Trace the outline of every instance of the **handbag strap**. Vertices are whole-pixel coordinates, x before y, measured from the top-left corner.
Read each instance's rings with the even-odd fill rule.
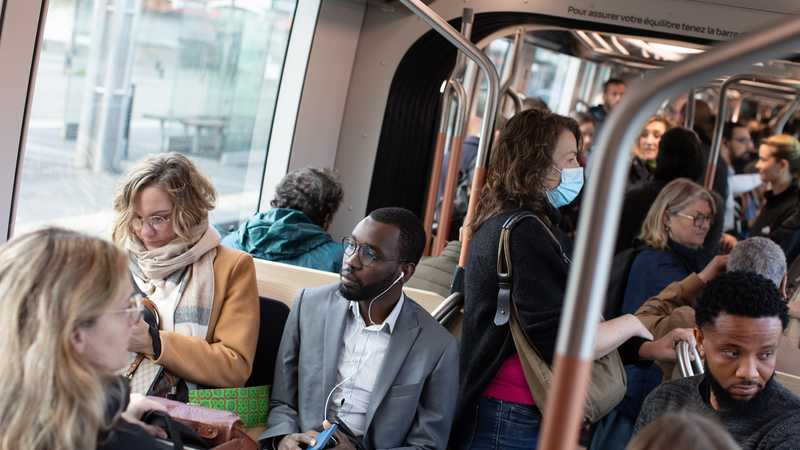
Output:
[[[494,318],[494,325],[501,326],[508,323],[510,316],[512,281],[511,236],[511,232],[516,225],[521,221],[529,218],[534,219],[540,223],[556,247],[559,253],[566,264],[571,264],[571,260],[566,254],[560,242],[544,221],[533,212],[524,210],[512,214],[504,223],[501,228],[501,232],[498,247],[497,259],[498,295],[496,312]]]

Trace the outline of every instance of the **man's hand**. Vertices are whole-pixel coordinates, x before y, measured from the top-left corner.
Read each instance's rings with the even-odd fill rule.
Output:
[[[639,350],[639,355],[642,359],[666,362],[675,362],[677,359],[676,345],[681,341],[686,341],[692,346],[696,345],[694,337],[693,330],[688,328],[676,328],[671,331],[660,339],[642,344]]]
[[[279,443],[278,450],[301,450],[300,445],[313,446],[316,444],[316,437],[318,433],[315,431],[310,431],[303,433],[295,433],[284,436]]]
[[[149,325],[141,318],[133,327],[131,336],[128,347],[129,352],[142,353],[149,355],[154,355],[152,339],[149,333]]]
[[[336,430],[333,435],[334,438],[338,444],[332,450],[356,450],[356,447],[352,443],[348,437],[340,431]],[[331,427],[330,421],[329,423],[326,419],[323,423],[323,428],[327,429]]]
[[[727,255],[716,255],[698,275],[698,277],[706,284],[708,283],[726,270],[726,268],[729,256]]]
[[[727,233],[722,233],[720,240],[720,249],[723,254],[729,254],[737,243],[738,243],[738,239],[732,235]]]

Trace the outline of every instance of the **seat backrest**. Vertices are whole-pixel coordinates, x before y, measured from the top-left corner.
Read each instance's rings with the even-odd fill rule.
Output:
[[[455,292],[449,296],[432,312],[432,316],[453,335],[460,340],[463,321],[463,314],[464,298],[463,294],[459,292]]]
[[[279,301],[291,307],[294,300],[302,289],[316,287],[339,282],[339,274],[282,263],[254,258],[259,296],[265,297]],[[413,299],[430,313],[445,299],[440,295],[430,291],[412,288],[404,287],[405,294]]]
[[[796,395],[800,396],[800,377],[786,373],[777,371],[775,373],[775,379],[781,384],[789,390]]]
[[[246,383],[245,387],[271,385],[273,381],[275,364],[285,324],[289,314],[289,307],[282,302],[264,297],[260,297],[260,328],[252,372]]]

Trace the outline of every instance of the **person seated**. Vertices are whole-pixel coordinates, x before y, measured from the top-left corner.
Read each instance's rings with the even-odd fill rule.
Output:
[[[625,450],[671,450],[675,449],[688,450],[740,450],[740,448],[729,433],[723,428],[719,422],[703,415],[692,413],[684,413],[680,414],[667,414],[660,417],[645,427],[633,438]]]
[[[256,213],[222,240],[222,244],[248,253],[257,258],[320,270],[338,273],[341,267],[342,255],[342,244],[335,241],[327,231],[341,203],[343,196],[342,186],[333,172],[327,169],[306,168],[290,172],[282,179],[276,188],[275,196],[270,203],[272,210]]]
[[[656,294],[671,283],[683,279],[691,273],[700,271],[707,262],[702,247],[707,236],[714,213],[714,200],[711,193],[688,179],[680,178],[668,184],[660,193],[650,208],[641,231],[640,238],[647,247],[636,256],[631,267],[622,307],[622,314],[633,314],[645,300]],[[622,401],[602,422],[603,433],[597,435],[593,445],[607,450],[624,449],[630,439],[635,421],[645,397],[662,382],[661,372],[657,366],[643,367],[628,364],[625,368],[627,376],[626,395]]]
[[[695,412],[716,417],[744,450],[767,449],[794,449],[800,441],[800,399],[774,379],[776,352],[783,330],[788,321],[786,302],[772,281],[752,272],[731,271],[719,276],[706,286],[696,305],[696,322],[695,335],[700,355],[704,362],[705,374],[671,381],[660,386],[647,397],[636,424],[637,432],[664,414],[686,411]]]
[[[343,422],[356,435],[366,449],[415,448],[445,449],[453,417],[458,386],[458,350],[456,340],[419,305],[402,292],[403,285],[413,275],[424,248],[425,234],[420,220],[410,211],[400,208],[382,208],[374,211],[356,225],[350,236],[346,237],[340,283],[301,291],[294,303],[285,328],[278,355],[267,427],[259,439],[264,448],[293,449],[303,444],[312,445],[325,420]],[[354,448],[349,440],[338,431],[335,435],[342,448]]]
[[[687,178],[694,181],[700,180],[703,175],[703,161],[701,145],[696,135],[693,131],[683,128],[672,128],[663,135],[659,143],[659,149],[656,159],[656,168],[652,180],[628,191],[625,195],[617,240],[615,250],[615,254],[633,246],[635,239],[639,234],[648,211],[658,195],[668,183],[679,178]]]
[[[758,149],[759,159],[756,166],[762,181],[770,186],[769,190],[765,193],[765,201],[758,214],[750,225],[750,236],[768,236],[793,214],[798,210],[798,195],[800,191],[797,178],[800,173],[800,142],[792,136],[784,135],[776,135],[762,141]]]
[[[787,266],[785,258],[779,246],[767,238],[754,237],[739,242],[728,255],[715,256],[701,271],[690,274],[683,279],[672,283],[656,295],[650,298],[634,313],[656,338],[663,336],[676,328],[695,328],[694,306],[703,289],[708,283],[726,270],[753,272],[771,280],[785,298]],[[674,364],[668,363],[660,363],[665,379],[675,378]]]
[[[111,243],[79,233],[57,228],[47,228],[15,237],[0,247],[0,290],[3,294],[0,312],[9,322],[0,329],[0,348],[9,362],[0,366],[0,423],[4,431],[0,440],[0,450],[166,449],[173,447],[160,445],[153,435],[165,437],[163,432],[141,422],[141,416],[148,410],[165,411],[164,406],[140,396],[130,395],[125,380],[115,374],[129,363],[127,349],[134,325],[141,315],[141,303],[135,295],[129,280],[126,255]]]
[[[667,120],[660,116],[653,116],[647,120],[634,147],[632,160],[628,178],[628,189],[649,181],[653,178],[661,138],[666,133],[669,128],[669,124]]]
[[[129,350],[138,354],[127,371],[132,378],[132,391],[145,394],[163,396],[182,401],[188,400],[188,390],[200,385],[212,387],[238,387],[244,385],[251,371],[259,329],[259,304],[254,266],[250,255],[220,245],[220,236],[208,223],[208,213],[214,207],[215,191],[210,181],[200,173],[188,158],[175,152],[148,157],[134,167],[124,180],[114,200],[117,216],[113,231],[113,241],[128,251],[129,267],[136,289],[151,301],[159,320],[139,321],[134,328]]]

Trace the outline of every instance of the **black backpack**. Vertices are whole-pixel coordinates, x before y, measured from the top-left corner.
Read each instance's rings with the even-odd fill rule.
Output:
[[[634,261],[638,255],[647,246],[638,243],[632,247],[626,249],[614,256],[604,305],[603,316],[605,320],[609,320],[618,317],[622,314],[622,307],[630,273]]]

